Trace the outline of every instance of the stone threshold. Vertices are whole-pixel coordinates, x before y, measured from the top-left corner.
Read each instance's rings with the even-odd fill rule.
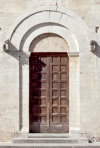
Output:
[[[30,133],[26,136],[28,136],[28,138],[68,138],[69,137],[69,133]]]
[[[30,144],[25,144],[27,143],[23,144],[18,144],[6,143],[2,142],[4,143],[1,142],[0,144],[0,148],[100,148],[100,143],[86,144],[61,144],[63,143],[59,144],[51,144],[53,143],[47,144],[48,143],[44,144],[43,143],[41,144],[36,144],[38,143]]]

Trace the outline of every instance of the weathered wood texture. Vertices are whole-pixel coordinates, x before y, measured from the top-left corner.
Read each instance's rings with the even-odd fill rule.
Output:
[[[69,60],[67,56],[67,53],[62,54],[50,53],[32,53],[30,59],[30,132],[37,133],[65,133],[69,132]]]

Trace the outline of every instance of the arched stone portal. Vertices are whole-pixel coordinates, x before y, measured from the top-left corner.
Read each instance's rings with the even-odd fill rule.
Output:
[[[88,28],[82,19],[78,17],[75,13],[69,10],[59,8],[55,7],[42,7],[42,5],[39,9],[35,10],[33,9],[26,12],[19,17],[13,25],[8,33],[7,38],[10,42],[9,47],[9,52],[18,53],[17,55],[19,60],[19,73],[18,82],[20,90],[19,95],[19,109],[20,113],[18,121],[19,121],[19,125],[18,132],[25,133],[29,133],[29,80],[29,57],[31,53],[30,50],[30,46],[32,42],[38,36],[45,33],[53,33],[60,36],[61,37],[65,40],[69,47],[69,51],[68,54],[70,58],[69,63],[69,103],[70,101],[69,110],[69,129],[79,129],[80,127],[79,106],[79,59],[79,52],[83,52],[83,51],[88,49],[89,41],[89,36],[90,36]]]
[[[67,53],[69,49],[68,45],[64,39],[59,36],[55,34],[47,33],[48,34],[43,34],[35,38],[32,42],[30,46],[29,50],[31,53],[29,65],[30,69],[30,77],[29,75],[30,81],[30,85],[29,83],[30,89],[29,88],[30,93],[30,103],[29,108],[30,115],[29,113],[30,121],[30,132],[33,133],[68,133],[69,131],[69,58]]]

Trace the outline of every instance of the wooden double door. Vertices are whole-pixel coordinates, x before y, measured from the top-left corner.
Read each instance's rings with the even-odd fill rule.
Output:
[[[30,104],[29,108],[30,112],[30,133],[68,133],[69,131],[69,59],[67,55],[67,53],[32,53],[30,59]]]

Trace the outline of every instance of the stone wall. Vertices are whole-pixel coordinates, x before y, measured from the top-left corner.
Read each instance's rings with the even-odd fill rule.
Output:
[[[19,74],[19,68],[23,69],[24,65],[26,61],[24,61],[25,59],[23,61],[19,60],[19,59],[19,55],[16,53],[9,54],[4,52],[2,46],[8,32],[9,28],[13,23],[20,15],[21,14],[28,9],[33,8],[38,8],[38,5],[55,5],[65,7],[68,9],[72,10],[80,16],[85,22],[89,28],[91,36],[91,40],[92,39],[96,40],[97,44],[96,45],[96,51],[93,53],[88,50],[88,49],[80,52],[79,58],[75,58],[70,61],[70,62],[72,66],[72,73],[75,65],[76,66],[78,70],[78,66],[77,64],[79,59],[79,72],[77,70],[76,73],[76,81],[73,72],[73,77],[75,82],[78,83],[78,77],[80,77],[80,83],[79,94],[77,94],[80,100],[80,104],[76,104],[80,106],[79,113],[80,114],[75,113],[76,115],[76,121],[71,120],[71,124],[73,125],[73,122],[75,122],[79,121],[79,115],[80,117],[80,125],[76,125],[73,127],[80,126],[80,132],[88,136],[100,137],[100,96],[100,89],[99,91],[100,85],[100,80],[99,76],[100,70],[100,34],[95,32],[95,27],[100,27],[100,0],[0,0],[0,77],[1,81],[0,86],[0,137],[1,141],[11,141],[13,133],[18,133],[21,128],[22,125],[19,124],[20,120],[22,120],[22,118],[19,114],[19,105],[20,101],[19,100],[21,97],[21,93],[19,90],[24,88],[19,87],[19,76],[21,76],[20,72]],[[22,63],[22,67],[19,67],[19,61]],[[75,92],[76,87],[74,86],[74,90]],[[22,78],[26,80],[26,77]],[[74,104],[72,104],[72,109],[74,105]],[[75,97],[74,99],[74,103],[75,103]]]
[[[92,33],[95,33],[95,27],[97,27],[99,26],[100,10],[100,0],[90,0],[92,1],[86,0],[23,0],[0,0],[0,27],[1,27],[3,32],[3,36],[2,37],[4,41],[6,34],[9,27],[16,19],[19,15],[28,9],[33,8],[39,5],[55,5],[65,7],[68,9],[75,11],[81,18],[85,20],[85,21],[89,27]]]

